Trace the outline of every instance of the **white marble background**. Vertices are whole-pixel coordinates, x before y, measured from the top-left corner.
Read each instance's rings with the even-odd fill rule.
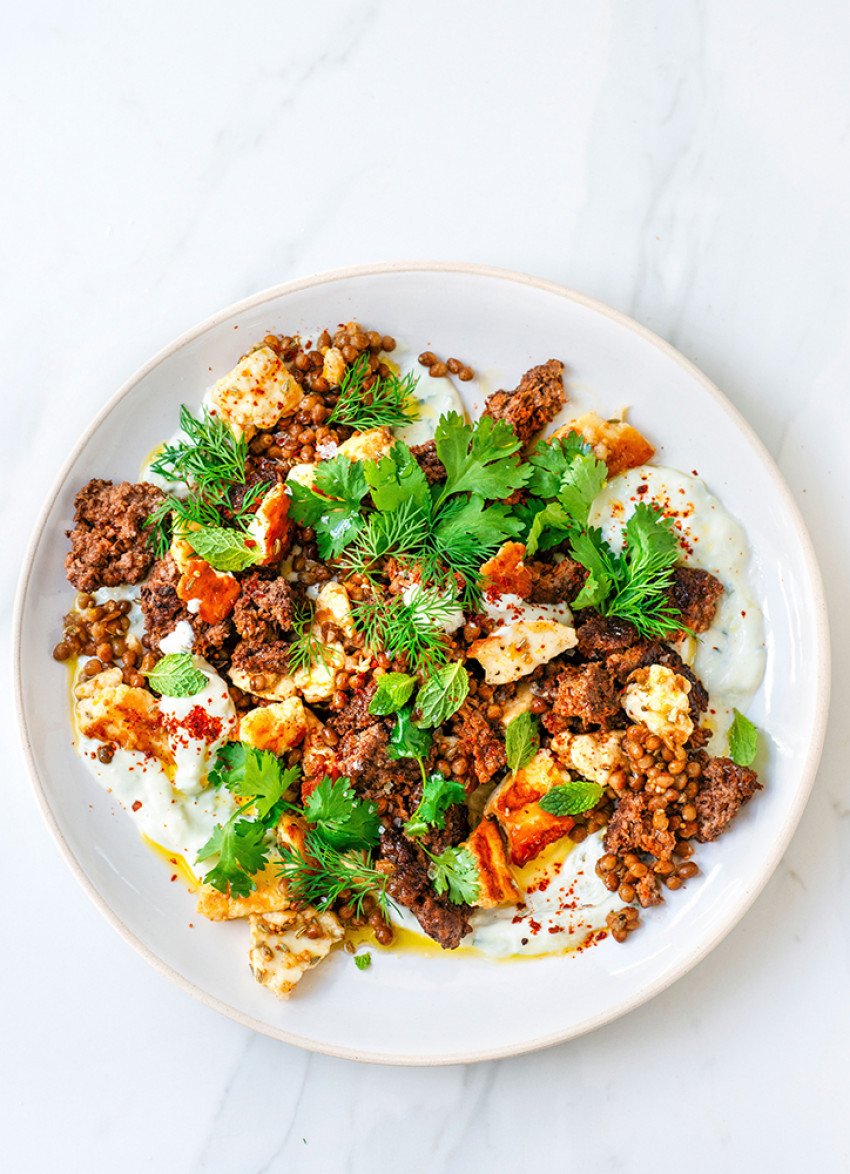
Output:
[[[311,1055],[254,1034],[196,1003],[155,973],[109,927],[74,883],[40,819],[20,760],[4,681],[4,810],[0,830],[4,956],[0,976],[0,1166],[4,1171],[169,1172],[479,1171],[501,1169],[650,1172],[668,1166],[702,1172],[848,1169],[849,997],[847,586],[850,426],[849,10],[844,0],[525,0],[223,3],[34,0],[5,8],[2,82],[3,368],[3,648],[22,548],[56,467],[103,400],[146,358],[209,312],[269,285],[331,267],[400,258],[454,259],[511,267],[564,283],[628,312],[676,345],[714,379],[766,440],[802,508],[821,560],[831,607],[835,661],[832,722],[814,794],[783,863],[750,913],[705,963],[653,1002],[596,1033],[537,1055],[467,1067],[397,1071]]]

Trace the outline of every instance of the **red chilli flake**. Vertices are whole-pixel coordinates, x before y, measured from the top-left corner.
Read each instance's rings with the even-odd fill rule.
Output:
[[[218,739],[221,735],[223,728],[222,720],[213,716],[200,705],[196,705],[189,712],[176,726],[184,730],[194,739],[210,743]]]
[[[141,809],[143,805],[140,800],[133,801],[132,808],[133,812],[137,812]]]

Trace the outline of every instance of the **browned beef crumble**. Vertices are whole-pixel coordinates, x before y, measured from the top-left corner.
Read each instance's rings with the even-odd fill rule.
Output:
[[[434,891],[428,875],[428,859],[420,847],[397,831],[386,828],[381,834],[379,858],[392,866],[387,887],[391,897],[401,905],[411,910],[417,918],[424,931],[445,949],[455,949],[471,928],[469,921],[469,905],[452,903],[446,895],[437,895]]]
[[[668,603],[681,613],[681,625],[697,633],[705,632],[713,621],[720,596],[724,593],[724,588],[718,579],[706,571],[689,567],[676,567],[673,572],[672,582],[668,594]]]
[[[746,767],[736,765],[730,758],[716,757],[709,759],[703,770],[702,785],[695,801],[698,829],[696,838],[701,842],[713,841],[722,833],[741,807],[761,786],[755,772]]]
[[[155,555],[148,545],[144,522],[163,499],[162,491],[148,483],[135,484],[127,482],[115,484],[107,480],[93,479],[78,492],[75,499],[74,528],[66,533],[71,541],[71,551],[66,555],[65,564],[67,579],[79,590],[89,593],[103,586],[111,587],[141,582],[154,563]]]
[[[544,364],[531,368],[522,378],[517,388],[513,391],[498,390],[488,398],[482,415],[498,420],[505,420],[514,430],[524,445],[550,422],[566,402],[562,381],[563,363],[554,358]]]
[[[377,682],[371,681],[363,688],[351,694],[343,707],[339,710],[331,713],[327,719],[327,725],[341,736],[354,732],[362,731],[375,724],[378,719],[369,712],[369,706],[377,688]]]
[[[437,454],[435,439],[431,439],[419,445],[411,446],[411,451],[424,473],[429,485],[446,481],[447,471]]]
[[[247,641],[241,641],[232,653],[231,664],[232,669],[250,676],[266,674],[287,675],[289,671],[289,645],[283,641],[272,641],[254,644]]]
[[[236,602],[233,613],[233,622],[238,633],[243,639],[254,644],[280,639],[282,634],[292,628],[292,593],[286,581],[280,578],[271,580],[262,578],[256,572],[241,581],[241,593]]]
[[[471,760],[469,773],[464,781],[468,791],[479,785],[488,783],[496,773],[507,765],[504,734],[499,725],[495,730],[482,711],[478,703],[472,698],[468,697],[451,721],[452,731]]]
[[[577,562],[569,558],[565,558],[561,562],[550,564],[539,562],[528,563],[532,576],[532,589],[530,599],[531,603],[555,604],[563,602],[572,603],[583,587],[588,574],[587,570]]]
[[[149,638],[151,646],[157,648],[162,638],[171,633],[181,620],[191,621],[192,617],[177,594],[177,586],[182,574],[170,554],[156,562],[148,580],[142,588],[140,594],[146,634]]]
[[[660,859],[670,859],[677,839],[669,830],[659,831],[653,827],[652,812],[649,808],[649,797],[643,792],[628,792],[619,801],[605,833],[604,842],[606,852],[621,854],[628,852],[645,852]]]
[[[558,689],[554,702],[554,715],[564,718],[579,718],[584,725],[604,725],[621,710],[620,690],[601,664],[596,661],[582,666],[575,665],[565,667],[558,679]]]

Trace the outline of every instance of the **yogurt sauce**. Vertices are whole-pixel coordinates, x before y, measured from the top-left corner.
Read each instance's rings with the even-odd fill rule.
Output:
[[[193,665],[207,677],[208,683],[202,691],[189,697],[162,697],[157,700],[175,763],[167,766],[154,757],[117,747],[110,763],[102,763],[96,755],[101,743],[77,732],[77,751],[89,770],[129,813],[140,833],[169,852],[181,854],[190,870],[199,870],[195,863],[196,854],[211,836],[217,824],[225,822],[237,807],[229,792],[206,787],[206,772],[219,746],[236,735],[239,721],[225,682],[203,657],[193,656]],[[189,622],[181,620],[174,631],[159,644],[162,652],[191,652],[193,634]],[[118,591],[138,592],[138,588],[121,588],[97,593],[97,600],[119,597]],[[207,862],[199,871],[204,871],[213,862]]]

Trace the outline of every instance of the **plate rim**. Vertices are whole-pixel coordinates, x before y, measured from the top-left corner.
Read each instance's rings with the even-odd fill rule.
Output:
[[[474,263],[419,260],[399,260],[330,269],[274,285],[222,308],[174,338],[132,374],[105,402],[76,442],[53,481],[27,542],[16,592],[12,620],[12,679],[16,722],[26,769],[40,812],[56,844],[78,883],[106,920],[153,968],[199,1002],[252,1030],[315,1053],[364,1062],[403,1066],[434,1066],[479,1062],[525,1054],[577,1038],[617,1019],[656,997],[701,962],[740,922],[773,875],[796,830],[813,786],[822,752],[828,718],[831,677],[831,657],[825,589],[813,545],[799,507],[772,455],[739,410],[699,368],[661,337],[619,310],[559,283],[511,269]],[[601,1012],[567,1028],[510,1045],[459,1053],[398,1055],[330,1045],[264,1023],[197,986],[166,963],[123,922],[88,877],[68,843],[48,801],[36,765],[23,699],[22,647],[24,615],[35,557],[50,513],[74,463],[110,413],[151,372],[179,350],[229,318],[286,295],[353,278],[415,273],[457,274],[513,283],[570,301],[604,317],[641,338],[677,364],[711,396],[760,457],[801,546],[806,577],[813,593],[817,665],[815,707],[817,722],[807,746],[796,797],[756,881],[743,890],[725,923],[674,967],[611,1011]]]

